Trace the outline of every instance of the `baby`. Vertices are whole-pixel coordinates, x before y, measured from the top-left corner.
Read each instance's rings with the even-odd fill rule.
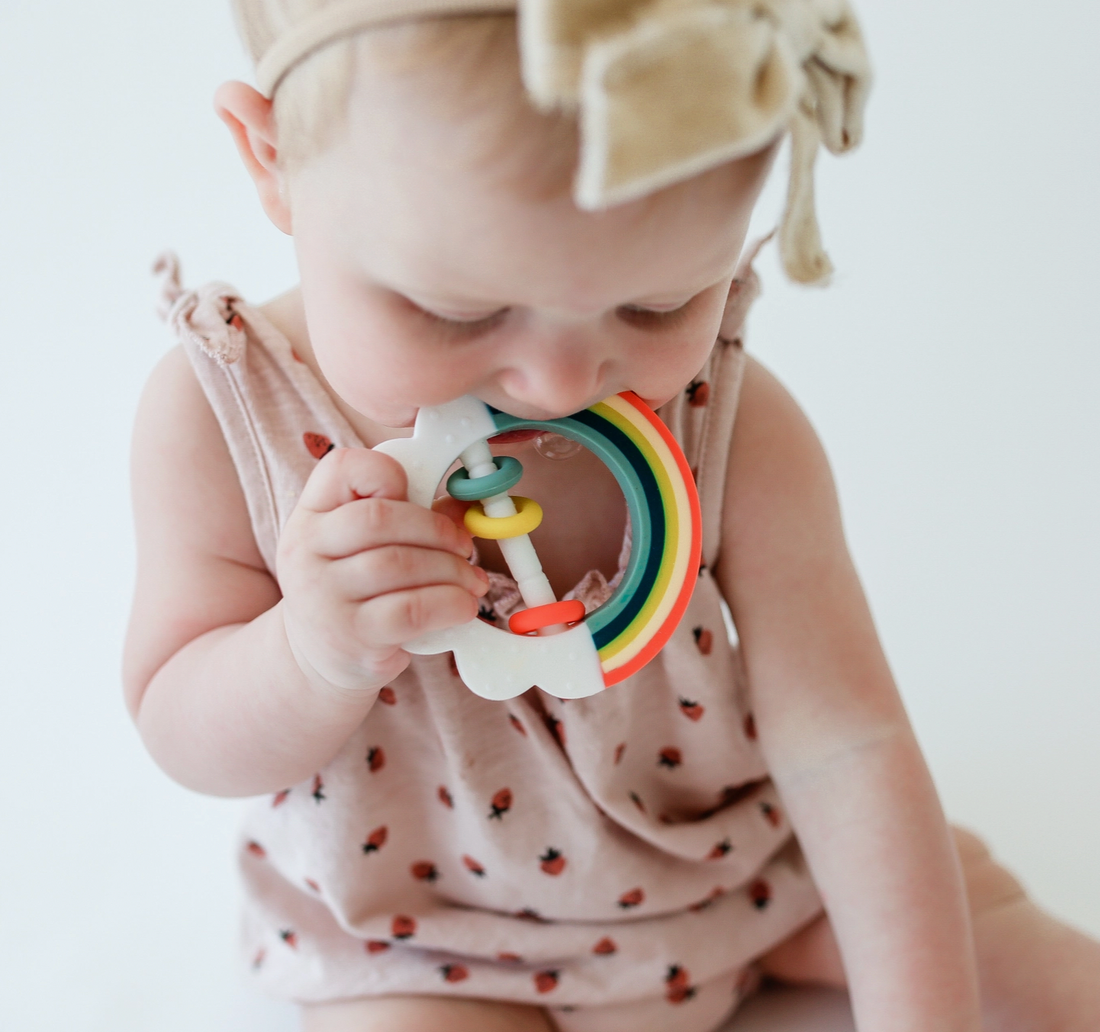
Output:
[[[829,275],[813,212],[812,169],[819,142],[838,152],[857,143],[868,74],[858,27],[844,0],[595,4],[592,0],[520,1],[490,0],[236,0],[261,89],[226,83],[216,101],[271,221],[295,240],[301,286],[259,308],[222,283],[184,292],[170,260],[165,267],[171,319],[182,343],[153,373],[138,415],[133,469],[140,566],[124,671],[129,705],[150,753],[179,782],[211,795],[256,796],[242,839],[247,957],[258,983],[302,1004],[306,1032],[619,1032],[709,1032],[722,1024],[761,976],[848,987],[862,1032],[1093,1032],[1100,1027],[1100,946],[1039,912],[971,834],[948,829],[885,660],[844,542],[830,470],[813,431],[782,385],[742,351],[740,329],[756,289],[746,228],[781,138],[792,135],[791,188],[778,242],[788,274],[807,283]],[[407,502],[403,469],[371,446],[407,433],[418,410],[469,394],[525,420],[557,419],[629,389],[656,409],[682,445],[697,481],[703,513],[702,561],[687,615],[657,658],[622,684],[569,703],[534,688],[507,702],[487,701],[465,688],[449,655],[411,656],[402,646],[423,633],[480,617],[502,625],[523,604],[497,549],[472,542],[449,499],[428,510]],[[492,441],[495,453],[523,459],[523,493],[542,501],[547,517],[533,537],[554,593],[597,607],[609,597],[629,553],[630,531],[617,481],[593,455],[523,431]]]

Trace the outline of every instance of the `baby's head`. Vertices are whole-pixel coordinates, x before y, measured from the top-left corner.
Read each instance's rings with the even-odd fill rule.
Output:
[[[354,408],[378,422],[401,426],[421,407],[470,393],[517,415],[540,419],[570,413],[619,390],[632,389],[652,404],[661,404],[684,386],[702,364],[714,339],[752,211],[786,122],[757,118],[734,158],[683,156],[683,140],[673,139],[671,161],[641,133],[633,154],[609,114],[602,154],[592,155],[593,120],[589,111],[579,128],[574,104],[536,109],[523,85],[533,79],[526,52],[522,71],[515,16],[507,12],[400,21],[341,33],[310,49],[308,31],[286,58],[278,49],[319,12],[379,8],[385,0],[236,0],[241,28],[273,100],[238,83],[224,86],[217,99],[273,222],[295,237],[310,341],[330,385]],[[756,71],[757,109],[784,103],[779,83]],[[813,235],[799,262],[824,261]],[[553,90],[560,67],[539,72]]]

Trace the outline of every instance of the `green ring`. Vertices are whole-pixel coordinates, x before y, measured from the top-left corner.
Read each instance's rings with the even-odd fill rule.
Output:
[[[447,479],[446,489],[451,496],[461,501],[478,501],[506,492],[518,484],[523,474],[523,466],[516,458],[509,456],[494,457],[498,469],[493,473],[470,479],[468,472],[463,466],[458,469]]]

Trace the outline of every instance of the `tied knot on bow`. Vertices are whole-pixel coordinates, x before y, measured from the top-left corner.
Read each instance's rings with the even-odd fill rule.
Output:
[[[799,282],[821,282],[833,271],[822,247],[813,194],[813,168],[820,143],[836,154],[847,151],[861,142],[864,110],[871,75],[860,29],[847,0],[521,0],[520,29],[524,82],[536,106],[577,110],[581,123],[582,152],[574,191],[578,205],[589,210],[631,200],[721,164],[757,152],[789,128],[792,138],[790,188],[778,238],[787,275]]]

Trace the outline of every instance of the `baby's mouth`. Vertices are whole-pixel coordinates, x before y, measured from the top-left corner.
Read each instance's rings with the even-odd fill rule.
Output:
[[[546,431],[533,428],[506,431],[488,438],[488,443],[497,445],[522,443],[534,439]]]

